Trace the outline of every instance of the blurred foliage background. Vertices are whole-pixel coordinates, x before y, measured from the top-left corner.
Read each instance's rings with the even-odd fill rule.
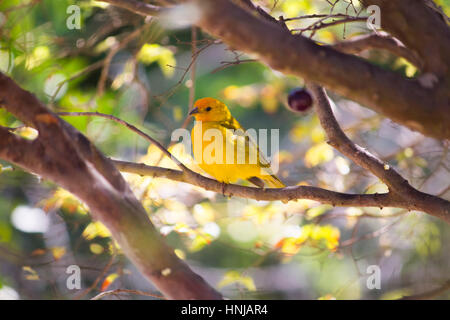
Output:
[[[182,18],[147,19],[96,1],[40,0],[1,0],[0,5],[0,69],[55,111],[96,111],[116,116],[137,126],[168,146],[172,131],[182,126],[188,111],[190,95],[196,98],[210,96],[223,100],[245,128],[280,129],[279,176],[289,185],[306,184],[349,193],[384,193],[387,187],[326,144],[326,138],[314,112],[294,113],[287,106],[287,95],[292,89],[303,86],[303,80],[283,75],[230,48],[201,31],[183,23]],[[448,225],[423,213],[389,208],[337,208],[304,199],[286,204],[225,197],[193,186],[164,179],[124,174],[152,220],[179,256],[228,297],[246,299],[391,299],[436,288],[450,277],[450,230]],[[41,299],[90,298],[105,290],[128,289],[157,293],[128,261],[102,224],[91,219],[88,209],[70,194],[47,181],[0,161],[0,298]],[[412,132],[353,102],[331,94],[337,119],[350,137],[399,170],[413,185],[421,190],[450,199],[448,144]],[[109,157],[177,168],[154,147],[131,131],[107,119],[92,117],[65,117],[69,122],[82,132]],[[286,22],[290,29],[306,29],[302,33],[324,45],[370,32],[364,22],[345,23],[315,30],[312,26],[318,19],[304,18]],[[330,14],[330,1],[320,0],[254,1],[276,17],[291,18],[315,14]],[[417,70],[407,61],[381,51],[363,53],[364,58],[410,77],[417,76]],[[16,133],[32,140],[38,133],[24,126],[4,109],[0,109],[0,126],[17,127]],[[332,14],[367,15],[358,2],[341,0],[332,9]],[[74,264],[81,267],[82,290],[68,290],[66,268]],[[369,290],[366,285],[369,264],[381,267],[381,289]],[[67,11],[72,4],[80,9],[80,29],[69,29],[67,23],[74,11]],[[180,144],[172,144],[171,151],[190,166],[194,164]],[[106,295],[104,299],[153,299],[143,295]],[[449,0],[435,1],[449,14]]]

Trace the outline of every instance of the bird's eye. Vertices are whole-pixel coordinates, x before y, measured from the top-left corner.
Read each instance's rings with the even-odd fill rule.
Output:
[[[211,110],[213,108],[209,106],[210,107],[208,107],[205,109],[207,112]]]

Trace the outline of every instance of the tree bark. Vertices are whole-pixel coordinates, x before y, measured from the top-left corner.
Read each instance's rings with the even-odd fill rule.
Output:
[[[74,194],[88,206],[94,219],[102,222],[107,227],[126,255],[137,267],[145,277],[153,283],[168,299],[222,299],[221,294],[211,287],[174,254],[173,250],[166,245],[158,230],[153,226],[144,209],[111,161],[106,158],[79,132],[47,109],[33,95],[17,86],[11,79],[0,73],[0,105],[26,124],[38,130],[40,136],[32,141],[23,139],[0,126],[0,157],[42,177],[50,180]]]

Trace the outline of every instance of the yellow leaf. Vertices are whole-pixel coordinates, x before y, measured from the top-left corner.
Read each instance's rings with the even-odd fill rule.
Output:
[[[40,279],[39,276],[36,271],[29,266],[23,266],[22,269],[24,271],[25,275],[25,279],[28,280],[35,281]]]
[[[403,58],[399,58],[396,60],[395,67],[400,68],[404,68],[406,76],[409,77],[413,77],[417,71],[417,68],[412,64],[410,62]]]
[[[176,65],[176,61],[173,53],[170,49],[162,47],[158,44],[144,44],[141,48],[137,56],[138,60],[145,64],[150,64],[156,62],[158,63],[162,71],[165,76],[170,77],[174,74],[174,68]]]
[[[315,143],[319,143],[324,141],[326,137],[325,133],[322,127],[321,126],[317,126],[313,128],[311,132],[311,140]]]
[[[301,248],[302,242],[303,241],[299,241],[297,238],[289,237],[288,238],[284,238],[278,242],[275,246],[276,248],[280,248],[280,251],[284,254],[291,256],[296,255],[300,248]]]
[[[87,240],[91,240],[98,236],[99,237],[110,237],[111,235],[108,229],[100,222],[91,222],[85,229],[82,234],[83,237]]]
[[[303,244],[307,243],[314,246],[318,246],[323,243],[329,250],[334,251],[337,247],[339,243],[340,235],[340,231],[336,227],[329,225],[322,226],[318,225],[310,224],[306,224],[301,227],[301,232],[299,236],[295,238],[293,237],[283,239],[274,246],[281,249],[281,251],[287,255],[295,255],[299,250]]]
[[[253,105],[257,100],[260,96],[258,92],[254,86],[250,85],[239,87],[234,85],[230,85],[223,90],[223,95],[226,100],[231,100],[237,104],[242,107],[249,107]]]
[[[41,64],[50,57],[50,51],[48,47],[44,46],[36,46],[31,54],[32,55],[27,56],[26,61],[25,68],[29,70],[33,69]]]
[[[71,213],[76,212],[83,214],[87,214],[88,210],[87,206],[83,203],[76,197],[65,189],[60,188],[55,191],[51,197],[40,202],[39,204],[43,209],[45,211],[56,210],[62,208],[66,210]]]
[[[242,217],[251,220],[256,224],[260,225],[268,222],[278,214],[281,214],[279,207],[271,203],[271,204],[263,206],[257,204],[253,204],[247,205],[244,209],[242,213]]]
[[[330,205],[324,204],[326,205],[319,205],[312,208],[308,209],[306,213],[309,219],[310,218],[314,218],[332,209],[332,206]]]
[[[252,278],[248,276],[244,276],[240,273],[236,271],[230,271],[226,272],[223,278],[218,284],[218,288],[221,288],[227,286],[231,284],[240,284],[247,288],[250,291],[255,291],[256,287]]]
[[[177,106],[173,108],[173,117],[175,121],[180,121],[182,120],[184,115],[183,114],[182,109],[178,106]]]
[[[318,300],[336,300],[336,296],[335,298],[334,296],[330,294],[326,294],[326,295],[319,297]]]
[[[130,60],[128,60],[124,65],[122,72],[117,75],[112,82],[111,86],[115,91],[124,85],[130,85],[133,80],[134,75],[134,71],[135,65],[134,67],[134,62]]]
[[[340,233],[339,229],[335,227],[330,225],[320,226],[315,225],[312,229],[310,234],[310,238],[313,240],[318,241],[324,240],[327,248],[333,251],[334,250],[336,249],[339,243]]]
[[[201,233],[202,234],[197,234],[194,239],[193,239],[189,248],[192,252],[200,251],[205,246],[210,244],[212,240],[212,238],[209,234]]]
[[[215,212],[210,203],[203,203],[199,204],[196,204],[193,209],[193,215],[195,219],[200,225],[204,225],[215,220]]]
[[[116,37],[111,36],[109,37],[99,43],[94,49],[94,53],[99,54],[109,49],[118,45],[118,41],[116,38]]]
[[[7,73],[11,72],[14,66],[15,62],[14,55],[12,52],[5,50],[0,50],[0,71]]]
[[[22,137],[27,139],[32,140],[38,137],[38,131],[33,128],[29,127],[22,127],[18,129],[14,131],[14,132]]]
[[[117,279],[119,275],[117,273],[113,273],[111,274],[110,274],[106,277],[101,286],[100,291],[104,291]]]
[[[397,300],[405,296],[411,295],[411,293],[412,293],[410,289],[397,289],[399,290],[394,290],[386,293],[382,295],[380,299],[383,300]]]
[[[345,158],[338,156],[335,161],[336,166],[340,174],[345,175],[347,175],[350,171],[349,162]]]
[[[368,194],[382,193],[386,193],[389,192],[388,186],[383,183],[379,182],[376,183],[372,185],[368,188],[367,189],[365,193]]]
[[[263,108],[265,112],[270,113],[275,113],[277,110],[279,105],[277,97],[277,91],[274,85],[267,85],[262,88],[261,93],[261,103]]]
[[[42,255],[46,253],[46,250],[44,249],[38,249],[34,250],[31,254],[31,256],[38,256]]]
[[[332,32],[328,30],[324,29],[319,29],[316,33],[317,37],[321,40],[321,42],[329,43],[333,43],[336,42],[337,38],[335,34]]]
[[[58,260],[64,256],[66,252],[66,248],[64,247],[54,247],[50,249],[55,260]]]
[[[305,157],[305,163],[307,167],[313,167],[318,165],[329,161],[332,160],[334,155],[333,148],[326,143],[327,142],[323,142],[313,146],[306,152]]]
[[[96,255],[100,254],[104,252],[104,250],[103,246],[100,246],[102,245],[95,243],[91,243],[89,247],[91,252]]]
[[[175,249],[174,252],[177,256],[179,258],[183,260],[187,259],[186,258],[186,255],[184,251],[180,249]]]
[[[286,16],[291,17],[297,16],[301,13],[308,13],[310,9],[311,10],[312,7],[309,1],[288,0],[287,0],[285,1],[284,1],[281,7]]]

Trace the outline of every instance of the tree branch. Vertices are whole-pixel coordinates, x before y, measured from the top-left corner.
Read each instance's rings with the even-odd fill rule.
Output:
[[[370,171],[389,187],[390,193],[394,193],[428,213],[450,223],[450,202],[446,200],[419,191],[412,187],[395,169],[384,163],[366,150],[356,144],[349,139],[342,130],[334,116],[327,96],[323,88],[313,83],[308,83],[308,86],[312,93],[316,101],[316,111],[322,126],[326,133],[329,139],[328,143],[345,155],[361,167]]]
[[[405,58],[420,69],[424,68],[423,67],[423,63],[419,57],[413,52],[404,46],[401,42],[396,39],[386,35],[377,34],[372,34],[364,35],[353,37],[352,39],[345,41],[341,41],[331,46],[335,49],[349,54],[358,54],[365,50],[371,49],[375,49],[386,50],[392,53],[397,56]]]
[[[71,192],[88,205],[93,218],[104,223],[129,259],[135,264],[145,277],[153,283],[167,297],[173,299],[222,299],[221,295],[190,269],[184,262],[177,258],[172,249],[167,246],[159,232],[151,223],[145,210],[136,198],[120,173],[111,162],[100,153],[82,134],[48,110],[33,95],[17,86],[11,79],[0,73],[0,101],[2,106],[23,122],[36,128],[39,132],[39,137],[32,141],[25,140],[0,127],[0,157],[52,181]]]
[[[385,207],[393,207],[404,208],[410,210],[420,210],[420,208],[411,204],[392,194],[351,194],[336,192],[316,187],[306,186],[296,186],[281,188],[267,188],[263,189],[232,184],[224,184],[191,171],[183,171],[117,160],[112,161],[120,171],[146,176],[166,178],[175,181],[183,182],[198,186],[210,191],[222,193],[227,196],[235,196],[257,200],[273,201],[280,200],[289,200],[306,199],[318,201],[322,203],[345,207],[358,206],[376,207],[380,208]]]
[[[105,1],[117,7],[123,8],[140,15],[149,16],[156,16],[164,12],[166,9],[164,8],[149,4],[147,4],[141,1],[131,0],[107,0],[109,1]]]
[[[228,0],[194,0],[202,14],[197,23],[202,29],[221,39],[233,47],[244,52],[257,55],[260,60],[273,68],[286,74],[296,75],[324,86],[346,97],[362,104],[388,117],[397,122],[431,137],[442,139],[450,138],[450,114],[448,110],[448,93],[437,94],[437,89],[423,87],[419,80],[407,79],[395,72],[383,69],[357,57],[340,52],[332,48],[318,45],[305,37],[294,35],[280,26],[254,15]],[[122,6],[126,3],[135,12],[139,11],[144,14],[139,8],[124,0],[104,1]]]
[[[444,76],[448,79],[450,75],[450,30],[446,22],[439,13],[426,4],[433,1],[425,0],[420,1],[412,0],[363,0],[362,2],[365,6],[376,5],[380,8],[381,16],[381,27],[403,43],[410,49],[416,52],[424,60],[424,71],[434,73],[439,76]]]
[[[154,144],[167,156],[178,166],[183,170],[190,170],[173,155],[159,142],[133,125],[117,117],[110,115],[97,112],[58,112],[58,115],[63,116],[94,116],[106,118],[118,123],[121,124],[150,142]]]

